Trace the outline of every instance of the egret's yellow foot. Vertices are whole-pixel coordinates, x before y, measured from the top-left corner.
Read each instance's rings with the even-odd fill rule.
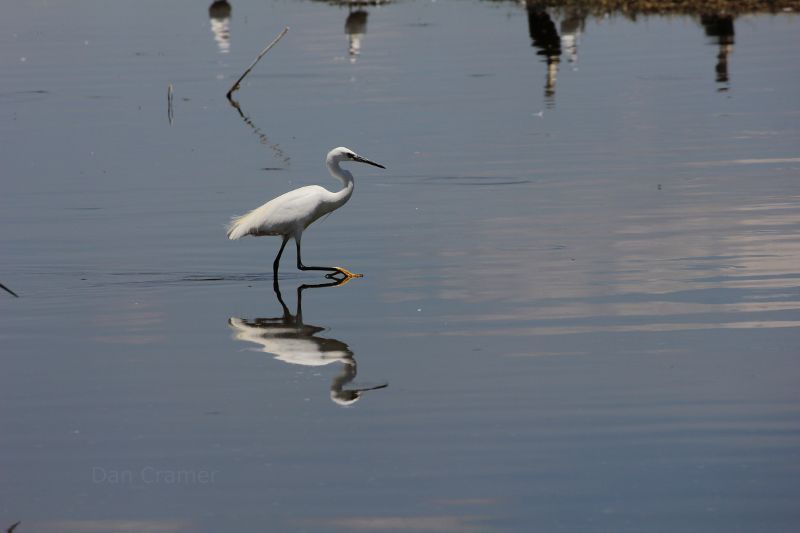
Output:
[[[333,267],[335,268],[343,275],[345,276],[345,279],[358,278],[363,277],[363,275],[361,274],[354,273],[342,267]]]
[[[331,286],[338,287],[343,286],[349,283],[353,278],[347,277],[333,277],[333,274],[326,276],[330,279],[334,280],[334,284]]]

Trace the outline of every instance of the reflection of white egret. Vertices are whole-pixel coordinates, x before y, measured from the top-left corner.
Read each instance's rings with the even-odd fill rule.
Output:
[[[355,63],[357,58],[360,53],[362,37],[366,34],[368,13],[360,9],[350,13],[347,18],[345,24],[345,32],[348,37],[349,45],[349,54],[351,63]]]
[[[273,318],[257,318],[250,320],[235,317],[229,318],[229,324],[234,331],[234,339],[260,345],[258,351],[272,355],[278,360],[291,364],[305,366],[322,366],[337,362],[343,363],[342,371],[331,381],[330,392],[331,400],[340,405],[349,405],[359,400],[364,392],[387,387],[387,384],[366,388],[344,388],[357,376],[357,365],[353,353],[345,343],[335,339],[316,336],[326,328],[304,324],[302,316],[302,292],[308,288],[337,286],[347,281],[346,279],[315,285],[301,285],[297,290],[297,313],[292,315],[282,298],[277,280],[274,281],[273,288],[283,311],[282,316]]]
[[[354,380],[357,374],[357,365],[355,359],[351,358],[348,364],[343,365],[341,372],[332,380],[330,387],[330,397],[333,402],[339,405],[344,406],[351,405],[359,400],[362,396],[364,392],[377,389],[386,388],[389,384],[384,384],[373,387],[365,388],[345,388],[345,386]]]
[[[260,351],[274,355],[276,359],[287,363],[308,366],[323,366],[337,361],[349,364],[352,354],[345,344],[336,340],[315,337],[312,335],[325,330],[314,326],[301,326],[297,327],[292,322],[286,322],[281,318],[259,318],[252,320],[246,320],[234,317],[229,319],[229,324],[236,330],[235,339],[237,340],[261,344]]]
[[[304,270],[330,271],[329,277],[341,273],[345,278],[360,277],[341,267],[303,266],[301,259],[301,239],[303,231],[310,225],[321,217],[332,212],[345,204],[353,193],[354,185],[353,175],[339,166],[340,162],[355,161],[382,168],[386,167],[361,157],[348,148],[340,147],[332,150],[327,154],[326,161],[329,172],[343,183],[343,188],[335,193],[317,185],[302,187],[286,193],[274,199],[246,214],[233,219],[228,227],[228,239],[235,240],[248,235],[261,236],[280,236],[284,239],[273,264],[273,274],[277,278],[280,259],[286,244],[291,237],[295,240],[297,252],[297,269]]]
[[[219,52],[225,54],[229,52],[230,48],[230,20],[232,9],[230,4],[225,0],[215,0],[209,8],[209,14],[211,29],[218,47]]]

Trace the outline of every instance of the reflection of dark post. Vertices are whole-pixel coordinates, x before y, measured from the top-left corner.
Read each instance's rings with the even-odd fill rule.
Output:
[[[728,66],[728,57],[733,48],[735,31],[734,26],[734,19],[732,15],[718,14],[702,15],[700,21],[704,28],[707,36],[715,39],[719,47],[719,52],[717,56],[718,61],[715,68],[716,72],[716,81],[719,83],[726,83],[729,81]]]
[[[210,18],[221,19],[230,18],[232,10],[230,3],[226,0],[215,0],[209,8],[209,14]]]
[[[368,13],[362,10],[358,10],[350,13],[347,18],[345,24],[345,33],[348,37],[349,45],[349,53],[351,62],[355,62],[356,58],[360,54],[362,36],[367,33],[367,23]]]
[[[578,36],[584,31],[586,16],[582,11],[574,10],[568,10],[566,16],[560,23],[561,42],[570,63],[577,63],[577,54]]]
[[[528,15],[529,31],[532,42],[532,46],[538,49],[537,55],[544,56],[547,64],[547,75],[545,89],[545,100],[550,108],[554,105],[555,86],[561,52],[561,40],[555,25],[552,19],[542,6],[535,2],[528,1],[526,5]]]
[[[232,9],[230,3],[226,0],[216,0],[209,6],[209,16],[211,23],[211,29],[218,46],[220,53],[228,53],[230,46],[230,20]]]

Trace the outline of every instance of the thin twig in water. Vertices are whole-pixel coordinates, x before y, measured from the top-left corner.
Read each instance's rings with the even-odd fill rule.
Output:
[[[9,293],[15,297],[19,297],[16,293],[1,283],[0,284],[0,288],[1,288]]]
[[[13,531],[21,522],[22,521],[18,521],[10,526],[11,527],[7,528],[6,533],[13,533]]]
[[[172,125],[174,116],[173,107],[173,85],[170,83],[168,86],[167,103],[168,101],[168,116],[169,124]]]
[[[289,27],[285,27],[272,42],[263,49],[257,57],[232,86],[227,93],[226,96],[229,100],[232,98],[232,93],[239,89],[242,81],[250,72],[263,56],[289,31]]]

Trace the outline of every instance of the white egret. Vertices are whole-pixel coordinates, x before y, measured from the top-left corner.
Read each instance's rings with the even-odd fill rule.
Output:
[[[283,240],[273,264],[274,277],[277,278],[280,258],[289,239],[295,239],[297,252],[297,268],[304,271],[310,270],[329,271],[328,278],[340,272],[346,279],[361,276],[341,267],[304,266],[301,259],[301,239],[304,230],[315,221],[339,208],[348,201],[354,191],[354,179],[352,174],[339,166],[340,162],[359,162],[386,169],[384,166],[364,158],[347,148],[339,147],[332,150],[327,154],[326,161],[329,172],[343,183],[343,188],[336,192],[332,192],[318,185],[305,186],[286,193],[242,216],[233,218],[228,228],[227,237],[233,241],[248,235],[259,236],[281,236]]]

